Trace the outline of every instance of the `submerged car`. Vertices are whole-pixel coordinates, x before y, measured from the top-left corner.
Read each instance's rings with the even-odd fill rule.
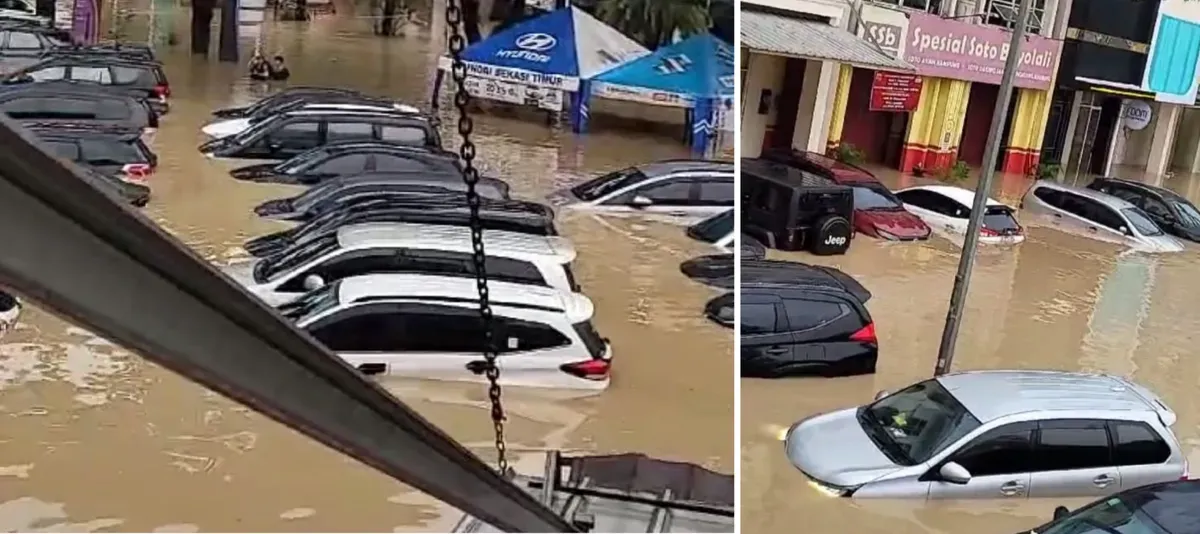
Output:
[[[441,139],[435,125],[422,116],[403,114],[330,111],[297,111],[272,116],[235,135],[208,141],[200,146],[199,150],[208,157],[285,160],[326,144],[341,141],[380,141],[441,150]]]
[[[295,111],[333,111],[397,113],[419,115],[423,113],[417,108],[404,104],[356,95],[336,94],[316,99],[299,99],[281,102],[277,105],[260,108],[252,115],[244,117],[226,119],[207,124],[201,128],[202,133],[213,138],[222,138],[241,133],[255,124],[277,114]]]
[[[397,223],[365,223],[341,227],[322,238],[296,245],[271,257],[236,264],[223,269],[227,274],[269,305],[276,306],[292,301],[305,293],[340,279],[369,274],[400,273],[423,273],[450,276],[475,277],[471,233],[468,227]],[[486,269],[490,280],[549,287],[567,291],[580,291],[569,264],[577,257],[574,247],[565,238],[485,230],[484,239],[487,244]]]
[[[753,158],[743,158],[740,170],[741,191],[740,214],[742,221],[741,231],[756,238],[767,247],[783,250],[805,250],[821,256],[846,254],[854,235],[853,221],[855,217],[854,195],[851,188],[836,184],[826,178],[807,171],[768,160]]]
[[[734,322],[734,306],[735,302],[733,293],[725,293],[708,301],[705,306],[705,316],[715,323],[728,328],[733,328]]]
[[[170,95],[170,86],[161,64],[157,62],[118,57],[71,54],[47,56],[37,63],[15,72],[3,80],[3,84],[21,84],[68,81],[118,87],[130,91],[136,91],[145,97],[156,112],[162,115],[168,111],[167,100]]]
[[[225,119],[230,118],[248,117],[267,113],[273,107],[283,105],[291,101],[331,95],[359,96],[365,98],[369,97],[362,92],[351,89],[334,87],[290,86],[246,106],[240,106],[221,108],[213,111],[212,115],[217,118]]]
[[[305,185],[314,185],[333,178],[375,172],[418,172],[449,173],[461,176],[461,167],[455,154],[439,150],[374,141],[342,141],[323,145],[298,155],[281,163],[266,163],[240,167],[229,172],[234,179],[261,183],[275,183]]]
[[[1120,198],[1143,210],[1148,217],[1164,231],[1174,236],[1194,242],[1200,242],[1200,212],[1194,204],[1179,194],[1164,188],[1127,180],[1105,177],[1094,179],[1086,188]]]
[[[22,17],[21,11],[9,10],[7,17],[0,21],[0,33],[7,37],[0,42],[0,73],[5,74],[12,73],[40,61],[42,54],[49,50],[69,45],[69,36],[65,40],[61,32],[35,23],[31,24],[29,20],[13,20],[13,16]]]
[[[1099,496],[1126,488],[1187,478],[1189,466],[1171,428],[1177,417],[1161,399],[1147,389],[1121,377],[1056,371],[974,371],[948,374],[914,384],[894,394],[880,392],[873,403],[805,418],[787,430],[785,449],[787,456],[819,492],[842,497],[933,499],[1010,499]]]
[[[1069,186],[1050,181],[1043,180],[1034,183],[1025,194],[1020,206],[1026,217],[1027,224],[1040,225],[1106,242],[1127,246],[1134,250],[1151,253],[1176,252],[1184,250],[1183,245],[1179,240],[1167,234],[1140,208],[1120,198],[1089,189]]]
[[[485,382],[483,323],[479,319],[478,288],[473,278],[410,274],[376,274],[343,279],[311,292],[280,308],[280,313],[311,334],[318,341],[365,374],[439,380]],[[582,294],[543,287],[495,281],[488,284],[494,323],[502,335],[496,342],[503,370],[499,379],[502,386],[598,390],[608,387],[612,356],[608,341],[599,335],[592,324],[594,309],[592,302]]]
[[[953,238],[963,237],[966,233],[976,192],[967,189],[951,186],[929,185],[908,188],[896,191],[895,195],[903,201],[905,209],[917,216],[932,228]],[[1008,245],[1022,243],[1025,238],[1023,229],[1016,219],[1013,209],[993,199],[987,199],[979,239],[979,243]]]
[[[471,211],[464,196],[456,195],[455,199],[442,201],[437,204],[420,203],[402,204],[385,202],[376,204],[354,206],[355,210],[336,210],[326,212],[295,228],[259,237],[246,242],[242,247],[252,255],[258,257],[270,256],[298,243],[303,243],[336,233],[337,229],[347,225],[372,222],[385,222],[445,225],[467,227],[472,223]],[[478,214],[482,229],[515,232],[543,236],[557,236],[553,210],[543,205],[519,200],[495,201],[482,199]]]
[[[1057,508],[1052,521],[1020,534],[1192,534],[1200,532],[1200,480],[1184,480],[1153,484],[1126,490],[1100,499],[1073,512],[1062,506]]]
[[[734,229],[735,210],[731,209],[713,216],[688,227],[686,233],[691,238],[711,244],[717,249],[732,253],[736,236]]]
[[[740,266],[740,306],[741,342],[740,346],[741,376],[753,378],[781,378],[801,376],[833,377],[875,373],[879,349],[873,320],[864,305],[872,295],[853,278],[836,269],[783,261],[742,259]]]
[[[558,191],[547,197],[552,207],[614,213],[640,213],[695,217],[705,217],[731,210],[734,204],[734,168],[732,163],[706,160],[668,160],[631,167],[610,173],[571,188]]]
[[[891,241],[925,240],[929,237],[931,230],[928,225],[915,215],[905,210],[901,201],[871,173],[858,167],[818,153],[790,150],[772,150],[764,153],[761,158],[793,167],[822,176],[838,184],[851,187],[854,195],[854,227],[858,233]]]
[[[103,173],[84,164],[77,167],[81,178],[108,195],[114,200],[128,203],[137,207],[143,207],[147,205],[151,196],[151,190],[148,186],[123,179],[119,177]]]
[[[680,265],[680,269],[683,274],[691,279],[712,287],[729,290],[734,289],[734,269],[736,261],[733,253],[727,254],[709,255],[693,258],[685,261]]]
[[[11,118],[21,121],[37,121],[44,124],[51,124],[55,121],[70,123],[84,122],[133,130],[145,130],[159,127],[158,117],[143,100],[116,93],[80,90],[73,87],[61,87],[68,84],[57,84],[52,88],[39,87],[45,84],[35,84],[18,90],[0,91],[0,110]]]
[[[395,200],[399,203],[425,200],[431,203],[463,195],[467,187],[459,175],[437,175],[422,173],[381,173],[342,178],[310,189],[302,194],[291,198],[268,200],[253,209],[258,216],[280,220],[305,220],[315,215],[345,206],[360,205],[365,202]],[[499,180],[491,179],[487,181],[482,178],[475,188],[481,198],[493,200],[508,200],[508,184]]]
[[[60,158],[94,168],[100,172],[134,182],[144,182],[153,175],[158,161],[157,157],[142,140],[140,130],[107,127],[93,124],[67,124],[59,122],[23,122],[22,124],[33,132],[50,153]]]

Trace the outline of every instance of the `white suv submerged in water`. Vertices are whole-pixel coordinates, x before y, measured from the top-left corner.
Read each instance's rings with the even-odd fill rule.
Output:
[[[1058,230],[1099,240],[1128,246],[1137,251],[1153,253],[1166,252],[1179,252],[1184,250],[1182,242],[1166,233],[1141,209],[1122,199],[1093,190],[1068,186],[1054,182],[1042,180],[1034,183],[1024,196],[1020,204],[1027,223],[1050,227]]]
[[[306,292],[338,280],[361,275],[391,273],[420,273],[449,276],[474,277],[473,248],[469,227],[384,222],[347,225],[328,235],[292,247],[270,257],[224,267],[224,272],[269,305],[278,306],[300,297]],[[570,266],[577,253],[567,238],[557,236],[542,236],[504,231],[484,230],[483,237],[486,247],[486,266],[489,280],[548,287],[570,292],[579,290]]]
[[[939,499],[995,498],[1009,499],[1098,496],[1148,484],[1188,478],[1188,464],[1170,428],[1177,416],[1150,391],[1120,377],[1051,371],[978,371],[950,374],[917,383],[891,395],[881,393],[872,404],[814,416],[796,423],[787,433],[785,451],[791,461],[819,491],[843,497]]]
[[[478,291],[475,279],[415,274],[379,274],[346,278],[309,293],[280,308],[280,312],[363,373],[426,379],[477,382],[485,380],[484,339],[479,313]],[[490,304],[500,337],[495,340],[502,386],[598,390],[607,388],[612,355],[608,342],[597,333],[591,322],[595,310],[591,301],[581,294],[540,287],[493,281],[489,283]]]

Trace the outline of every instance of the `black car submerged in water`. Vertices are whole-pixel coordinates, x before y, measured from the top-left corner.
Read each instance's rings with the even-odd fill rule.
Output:
[[[299,111],[274,116],[262,121],[235,135],[210,140],[199,147],[201,152],[211,157],[280,160],[286,160],[332,142],[348,140],[369,141],[373,140],[441,150],[441,139],[435,125],[423,116],[404,113],[326,111]]]
[[[461,174],[462,169],[455,154],[438,149],[397,144],[383,141],[344,141],[326,144],[307,151],[281,163],[268,163],[245,166],[233,170],[229,173],[234,179],[259,183],[273,183],[303,185],[315,185],[344,176],[378,172],[414,172],[418,171]]]

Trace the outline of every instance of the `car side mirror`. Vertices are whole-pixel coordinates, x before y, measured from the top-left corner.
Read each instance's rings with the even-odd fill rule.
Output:
[[[653,201],[647,197],[641,195],[637,195],[632,198],[630,205],[641,208],[651,206],[653,203]]]
[[[1128,227],[1122,226],[1118,228],[1120,232],[1125,235],[1131,235],[1130,231],[1129,231]]]
[[[1070,514],[1070,510],[1066,507],[1060,505],[1055,508],[1053,514],[1053,520],[1058,520]]]
[[[304,290],[311,291],[324,287],[326,283],[319,275],[312,274],[305,277],[303,281]]]
[[[963,485],[969,482],[971,478],[971,474],[962,466],[955,462],[948,462],[939,469],[938,473],[941,480],[947,482],[955,484]]]
[[[878,401],[886,397],[891,393],[885,390],[881,390],[876,393],[874,397],[874,401]]]

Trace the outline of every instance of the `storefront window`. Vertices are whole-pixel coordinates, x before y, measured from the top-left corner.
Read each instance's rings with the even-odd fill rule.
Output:
[[[989,4],[987,24],[1000,26],[1010,29],[1014,29],[1018,16],[1019,0],[992,0]],[[1030,34],[1039,34],[1042,27],[1046,0],[1033,0],[1026,29]]]

